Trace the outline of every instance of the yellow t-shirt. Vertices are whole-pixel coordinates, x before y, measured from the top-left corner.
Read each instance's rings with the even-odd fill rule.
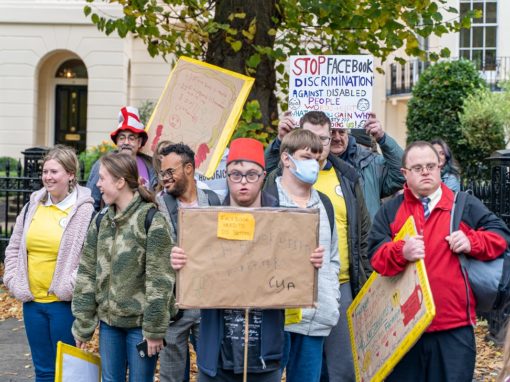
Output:
[[[344,283],[349,281],[349,268],[348,243],[347,238],[348,234],[347,211],[345,202],[339,180],[333,167],[328,170],[321,170],[319,173],[318,179],[314,186],[315,189],[323,193],[329,197],[334,207],[335,219],[338,236],[338,241],[340,265],[339,280],[340,283]]]
[[[55,295],[48,295],[48,290],[51,284],[56,265],[58,251],[65,225],[65,220],[72,207],[64,211],[61,210],[54,205],[39,205],[30,224],[27,234],[26,240],[28,257],[28,276],[30,289],[35,298],[35,302],[45,303],[50,302],[59,301]]]

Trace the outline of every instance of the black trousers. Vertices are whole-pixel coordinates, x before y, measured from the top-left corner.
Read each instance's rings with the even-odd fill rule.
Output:
[[[394,382],[471,382],[473,377],[476,357],[476,352],[474,332],[472,325],[459,328],[437,332],[425,333],[397,365],[385,381]]]

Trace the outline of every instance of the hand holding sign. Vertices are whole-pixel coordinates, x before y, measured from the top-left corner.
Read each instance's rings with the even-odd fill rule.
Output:
[[[297,125],[297,124],[296,120],[292,117],[292,111],[288,111],[283,114],[282,120],[281,118],[278,125],[278,138],[281,142],[282,141],[286,134],[293,130]]]

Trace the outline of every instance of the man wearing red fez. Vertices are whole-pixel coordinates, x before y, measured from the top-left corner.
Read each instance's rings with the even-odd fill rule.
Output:
[[[131,106],[126,106],[120,110],[118,118],[119,122],[117,128],[109,135],[117,147],[119,151],[131,154],[136,159],[140,178],[140,182],[150,189],[153,189],[157,182],[157,178],[152,165],[151,158],[138,151],[147,143],[148,136],[144,129],[144,125],[140,120],[138,109]],[[91,189],[96,211],[99,210],[101,203],[101,194],[96,184],[99,179],[99,161],[96,161],[91,170],[86,186]]]
[[[201,313],[200,334],[198,341],[197,363],[199,370],[199,382],[221,381],[242,381],[244,366],[244,341],[245,311],[236,309],[202,309]],[[229,192],[223,205],[241,207],[278,207],[278,200],[268,193],[261,191],[265,175],[265,166],[263,146],[259,141],[249,138],[240,138],[232,141],[227,161],[227,182]],[[249,349],[247,365],[249,382],[281,382],[281,364],[284,347],[284,310],[276,309],[259,310],[255,309],[249,311]],[[186,264],[186,255],[183,248],[173,247],[171,256],[174,269],[178,271]],[[315,267],[319,268],[322,264],[323,248],[319,247],[311,255],[310,260]],[[224,330],[228,322],[229,331]]]

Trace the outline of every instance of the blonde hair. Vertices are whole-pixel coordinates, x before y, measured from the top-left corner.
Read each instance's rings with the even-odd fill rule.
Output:
[[[69,189],[70,193],[76,187],[77,181],[77,177],[80,169],[80,165],[74,148],[65,145],[59,144],[53,147],[46,155],[43,160],[43,167],[46,162],[50,160],[54,160],[60,164],[64,169],[68,173],[74,175],[74,179],[70,180]]]
[[[139,183],[139,176],[137,162],[130,154],[119,152],[110,152],[100,158],[100,164],[104,166],[108,172],[113,178],[118,179],[123,178],[128,186],[133,192],[138,191],[143,200],[147,202],[155,202],[154,195],[145,187]]]

